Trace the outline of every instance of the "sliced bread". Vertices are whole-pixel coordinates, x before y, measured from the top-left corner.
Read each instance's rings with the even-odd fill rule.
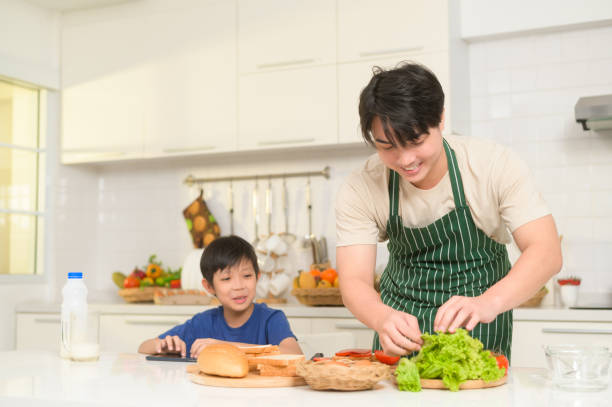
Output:
[[[299,361],[304,360],[304,355],[300,354],[277,354],[273,355],[266,355],[258,356],[254,357],[248,356],[248,361],[249,365],[268,365],[272,366],[283,367],[291,365],[295,365]]]

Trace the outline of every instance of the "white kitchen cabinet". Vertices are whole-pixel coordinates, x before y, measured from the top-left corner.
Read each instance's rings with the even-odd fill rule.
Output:
[[[297,318],[293,317],[288,319],[288,321],[291,329],[294,334],[299,337],[300,334],[308,334],[312,332],[312,320],[309,318]]]
[[[140,345],[144,340],[156,337],[175,326],[183,323],[193,316],[191,315],[106,315],[100,315],[100,349],[103,351],[110,351],[135,353]]]
[[[61,341],[60,313],[18,313],[16,320],[16,350],[43,350],[57,352],[59,353]]]
[[[342,64],[338,65],[338,137],[340,143],[360,142],[362,140],[359,114],[358,110],[360,93],[370,80],[375,67],[386,69],[394,68],[401,61],[409,61],[421,63],[429,68],[436,76],[442,85],[445,95],[445,129],[444,134],[450,134],[453,128],[452,119],[453,113],[449,107],[451,91],[450,82],[449,60],[447,52],[439,52],[425,54],[401,55],[379,59]]]
[[[66,163],[163,156],[178,153],[233,151],[236,145],[236,1],[209,0],[158,4],[142,2],[131,12],[108,9],[104,14],[99,11],[84,12],[80,19],[73,16],[64,26],[62,33],[62,161]]]
[[[337,144],[337,113],[336,66],[320,66],[300,69],[241,75],[239,83],[239,123],[238,146],[239,150],[265,149],[290,146],[303,146]]]
[[[244,73],[295,67],[336,63],[336,1],[324,0],[240,0],[238,6],[239,73]]]
[[[385,55],[401,55],[443,51],[448,50],[449,31],[448,26],[448,0],[338,0],[338,18],[337,22],[338,48],[338,62],[344,62],[360,60],[366,58],[379,58]]]
[[[518,367],[547,367],[543,346],[558,344],[578,344],[603,345],[612,348],[612,322],[576,322],[530,321],[520,321],[514,320],[511,365]]]
[[[355,346],[359,348],[371,348],[373,340],[374,331],[363,324],[355,318],[313,318],[312,323],[312,333],[351,332],[355,339]]]

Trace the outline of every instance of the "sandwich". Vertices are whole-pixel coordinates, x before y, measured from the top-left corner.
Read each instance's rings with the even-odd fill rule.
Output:
[[[201,372],[212,375],[238,378],[245,377],[248,373],[249,369],[249,365],[247,357],[245,353],[237,347],[233,345],[225,343],[207,345],[198,356],[197,363]]]

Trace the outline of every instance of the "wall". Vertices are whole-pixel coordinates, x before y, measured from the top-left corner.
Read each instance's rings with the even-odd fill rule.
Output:
[[[609,254],[612,250],[612,132],[598,133],[582,131],[574,118],[574,105],[579,97],[612,93],[612,26],[605,27],[574,30],[549,34],[528,35],[510,39],[491,40],[470,44],[470,58],[472,125],[473,135],[494,139],[515,149],[528,163],[546,200],[553,211],[559,231],[563,235],[564,273],[580,275],[583,279],[583,291],[612,292]]]

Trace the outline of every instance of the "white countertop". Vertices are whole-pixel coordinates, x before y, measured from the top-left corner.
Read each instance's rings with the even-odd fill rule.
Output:
[[[578,310],[555,307],[540,307],[538,308],[518,308],[514,310],[514,320],[553,321],[612,322],[612,310]],[[192,315],[210,308],[212,306],[192,305],[164,305],[142,304],[114,303],[90,304],[90,307],[106,314],[136,315],[141,314],[174,315]],[[346,307],[312,307],[297,305],[275,305],[271,308],[283,310],[287,317],[340,318],[349,318],[354,317]],[[15,311],[29,313],[58,313],[60,309],[60,304],[32,303],[18,305]]]
[[[556,389],[545,379],[546,371],[542,369],[515,368],[510,371],[508,383],[497,388],[459,391],[455,393],[443,390],[424,390],[418,393],[400,392],[389,382],[382,382],[377,390],[353,392],[315,391],[306,386],[287,388],[253,389],[209,387],[191,383],[185,370],[187,364],[179,362],[147,362],[143,355],[103,353],[98,362],[74,362],[60,359],[57,354],[48,352],[9,351],[0,353],[0,405],[5,406],[130,406],[221,406],[225,407],[322,406],[332,405],[336,407],[377,406],[484,406],[607,406],[612,398],[612,386],[603,392],[587,393],[572,393]]]

